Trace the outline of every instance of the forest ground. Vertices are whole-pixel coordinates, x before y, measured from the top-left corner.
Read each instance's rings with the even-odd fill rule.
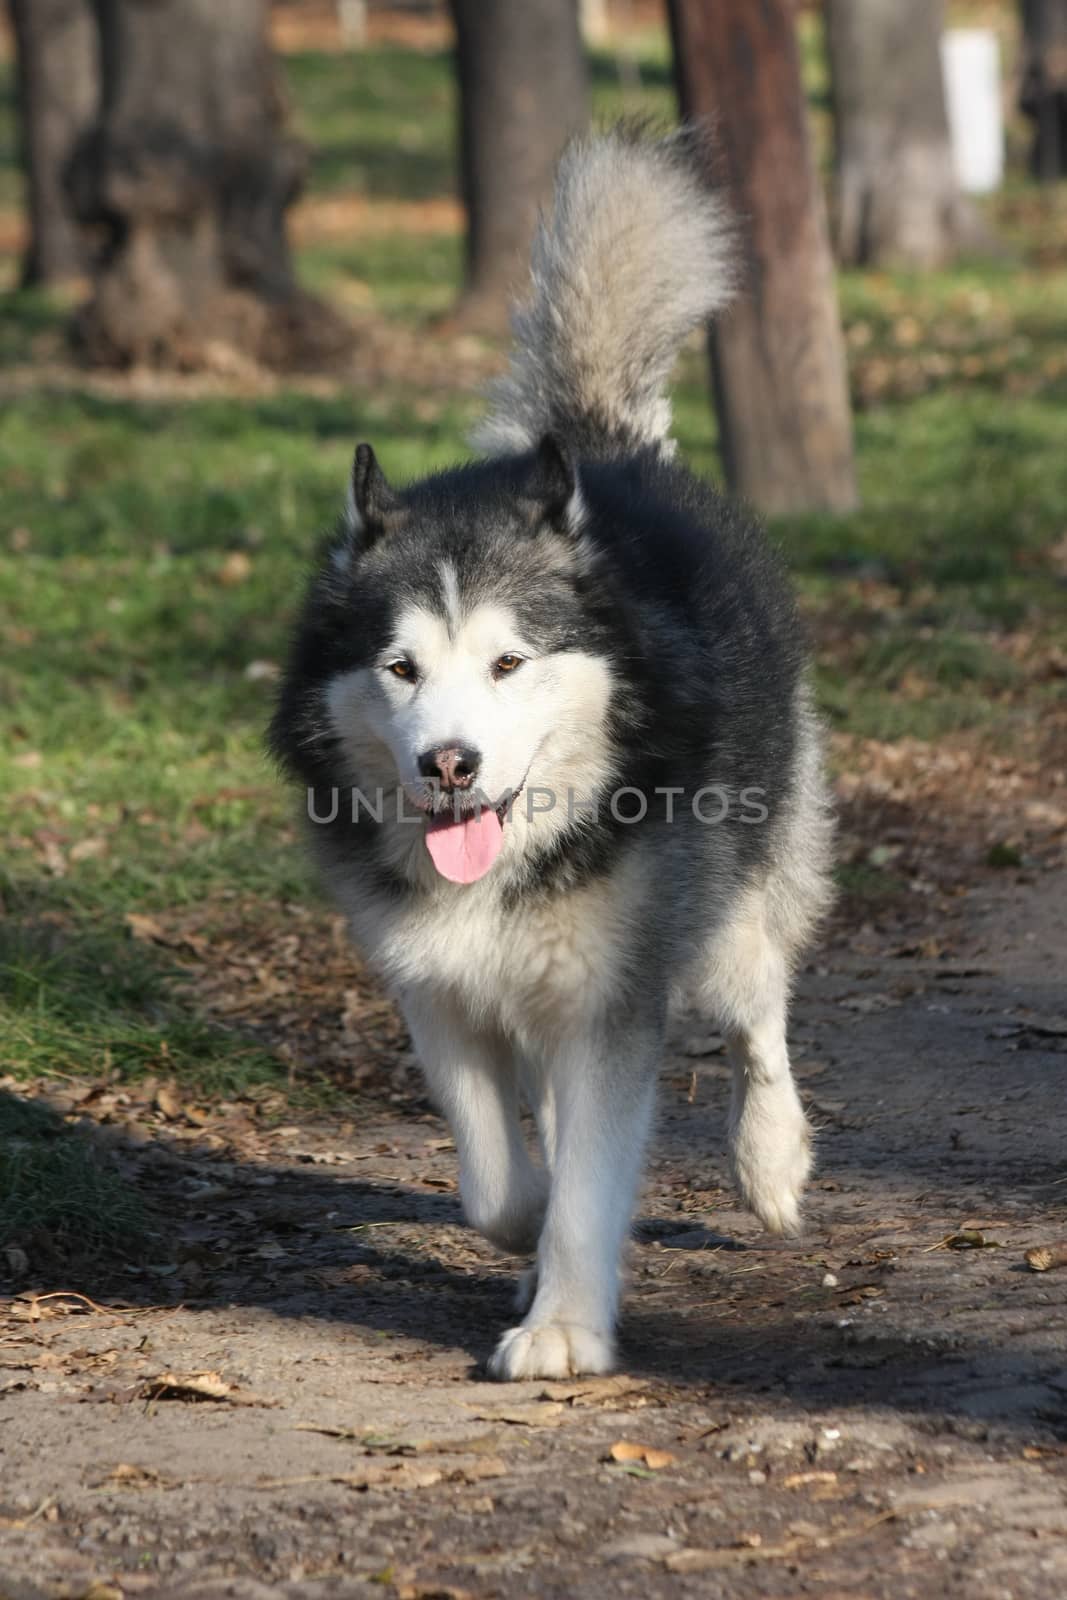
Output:
[[[261,736],[309,550],[336,513],[355,439],[368,436],[397,480],[455,458],[501,351],[450,325],[462,244],[452,183],[449,62],[435,43],[348,53],[296,38],[285,61],[296,117],[315,148],[311,189],[295,220],[305,281],[347,309],[361,333],[350,371],[279,379],[227,358],[209,375],[87,374],[73,362],[63,334],[71,293],[0,300],[0,837],[0,1595],[344,1593],[636,1595],[1045,1596],[1064,1590],[1064,1270],[1029,1272],[1025,1249],[1064,1243],[1064,907],[1067,878],[1067,204],[1016,179],[989,208],[1006,253],[930,277],[846,274],[841,283],[864,507],[853,516],[776,522],[811,628],[840,811],[839,906],[801,978],[793,1032],[798,1076],[821,1135],[804,1240],[783,1246],[738,1212],[724,1176],[722,1054],[704,1024],[682,1020],[672,1047],[626,1305],[620,1382],[490,1387],[480,1366],[507,1319],[513,1264],[499,1260],[461,1225],[448,1135],[425,1103],[402,1026],[350,951],[301,854],[292,805],[262,757]],[[593,63],[599,108],[671,109],[663,39],[637,34],[638,91],[608,52]],[[700,350],[684,359],[675,395],[685,458],[714,475],[715,441]],[[9,68],[0,71],[0,269],[13,282],[18,229]],[[825,79],[810,31],[805,52],[818,128],[825,136]],[[658,1467],[609,1457],[620,1440],[675,1458]]]

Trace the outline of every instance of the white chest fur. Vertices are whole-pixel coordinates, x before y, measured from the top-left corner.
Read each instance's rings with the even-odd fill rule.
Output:
[[[640,900],[638,868],[627,864],[605,879],[529,904],[509,907],[492,877],[465,887],[442,882],[417,901],[390,903],[351,882],[342,897],[356,943],[395,990],[433,990],[460,1003],[474,1020],[501,1028],[518,1039],[528,1035],[542,1041],[593,1022],[615,998],[622,975],[622,954],[630,945]]]

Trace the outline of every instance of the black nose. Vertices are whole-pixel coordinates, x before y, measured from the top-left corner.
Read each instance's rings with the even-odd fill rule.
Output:
[[[451,745],[424,752],[419,759],[419,770],[422,776],[438,783],[444,792],[469,788],[477,776],[481,758],[480,753],[472,747],[461,745]]]

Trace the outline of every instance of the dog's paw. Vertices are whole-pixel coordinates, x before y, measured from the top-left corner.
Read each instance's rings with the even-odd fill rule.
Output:
[[[803,1111],[792,1094],[776,1096],[772,1106],[751,1093],[733,1139],[732,1170],[743,1201],[769,1231],[793,1236],[801,1231],[800,1198],[812,1164],[811,1133]]]
[[[614,1364],[614,1347],[610,1337],[572,1323],[553,1323],[534,1327],[521,1326],[511,1329],[503,1335],[489,1363],[490,1374],[501,1381],[538,1378],[559,1379],[585,1374],[601,1374],[609,1372]]]

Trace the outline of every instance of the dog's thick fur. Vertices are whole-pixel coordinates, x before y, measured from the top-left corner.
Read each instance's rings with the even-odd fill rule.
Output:
[[[673,463],[664,385],[682,339],[730,296],[730,226],[686,132],[653,142],[623,130],[572,147],[563,160],[552,214],[535,242],[531,303],[516,319],[517,351],[480,435],[488,457],[393,492],[366,446],[358,452],[347,514],[310,586],[272,728],[273,750],[307,789],[318,855],[360,945],[398,996],[432,1091],[455,1131],[464,1204],[472,1224],[507,1252],[536,1252],[535,1290],[524,1320],[500,1339],[490,1368],[504,1379],[606,1371],[613,1363],[621,1251],[631,1222],[671,994],[685,989],[723,1028],[735,1069],[729,1140],[740,1194],[769,1229],[794,1231],[809,1158],[809,1134],[790,1073],[785,1032],[790,971],[826,901],[830,824],[798,619],[777,559],[748,515]],[[425,779],[427,755],[446,746],[470,756],[481,795],[506,818],[496,860],[473,881],[449,882],[430,858],[431,818],[456,799]],[[523,1099],[535,1114],[541,1159],[532,1159],[518,1120]]]

